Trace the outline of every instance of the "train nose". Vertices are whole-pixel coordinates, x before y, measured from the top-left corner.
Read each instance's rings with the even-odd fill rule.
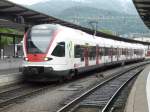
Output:
[[[23,69],[23,74],[29,75],[30,74],[39,74],[39,72],[37,68],[31,68],[27,67]]]
[[[31,68],[30,72],[33,74],[39,74],[38,69],[36,68]]]
[[[54,70],[53,69],[52,67],[47,67],[37,66],[39,67],[35,66],[36,67],[33,66],[31,67],[24,67],[20,69],[24,75],[28,75],[32,76],[32,75],[36,76],[42,73],[50,73]]]

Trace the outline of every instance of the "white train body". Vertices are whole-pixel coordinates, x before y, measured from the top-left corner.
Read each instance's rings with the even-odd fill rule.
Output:
[[[35,73],[36,74],[44,73],[48,73],[47,76],[66,76],[73,73],[80,72],[88,71],[105,65],[120,63],[131,61],[144,59],[145,55],[145,46],[140,44],[129,43],[121,41],[118,41],[101,37],[90,35],[81,31],[66,27],[60,25],[48,24],[45,24],[41,25],[37,25],[33,27],[25,34],[24,39],[24,43],[23,47],[25,60],[24,61],[22,65],[23,70],[23,74],[27,75]]]

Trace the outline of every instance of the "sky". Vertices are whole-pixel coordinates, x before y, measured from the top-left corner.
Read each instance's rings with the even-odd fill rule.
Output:
[[[30,5],[40,2],[50,1],[48,0],[8,0],[18,4]],[[117,0],[120,1],[132,1],[130,0]],[[73,0],[76,1],[87,1],[85,0]]]

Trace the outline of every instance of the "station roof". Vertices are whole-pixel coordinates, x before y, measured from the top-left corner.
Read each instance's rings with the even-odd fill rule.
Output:
[[[20,24],[13,22],[3,19],[0,19],[0,27],[3,28],[7,28],[18,29],[20,31],[24,31],[25,24],[24,26],[24,24]]]
[[[19,22],[23,24],[23,23],[32,25],[36,24],[45,23],[53,22],[65,24],[66,22],[63,21],[58,19],[45,14],[43,14],[39,12],[29,9],[17,4],[11,2],[6,0],[0,0],[0,18],[6,17],[3,19],[6,19],[16,22],[20,23]],[[21,20],[16,20],[19,19]]]
[[[150,28],[150,0],[133,0],[134,3],[140,16],[143,21],[144,21],[145,25],[148,25],[146,26]]]
[[[88,28],[83,27],[78,25],[61,20],[48,15],[44,14],[41,13],[24,7],[19,5],[6,0],[0,0],[0,19],[3,20],[7,20],[11,21],[11,24],[8,24],[8,22],[1,21],[0,25],[4,25],[9,27],[9,25],[12,26],[20,27],[25,26],[23,27],[35,25],[37,24],[52,23],[60,24],[65,26],[73,28],[84,31],[85,32],[90,34],[94,34],[95,31]],[[101,32],[97,32],[96,35],[96,36],[100,36],[106,38],[110,38],[116,40],[128,42],[137,43],[146,44],[150,44],[150,43],[146,42],[137,41],[132,39],[123,38],[106,34]],[[15,23],[19,23],[20,25],[21,26],[16,26],[19,25]],[[4,24],[5,23],[7,24]]]

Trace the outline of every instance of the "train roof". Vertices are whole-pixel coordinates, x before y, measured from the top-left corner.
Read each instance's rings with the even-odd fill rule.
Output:
[[[39,24],[41,25],[36,25],[31,28],[34,29],[48,29],[52,30],[50,29],[60,30],[64,30],[68,31],[69,29],[70,34],[72,30],[74,32],[78,35],[83,35],[87,37],[89,39],[88,37],[90,37],[91,41],[92,41],[94,37],[97,37],[99,41],[99,43],[105,43],[106,48],[107,47],[111,47],[112,45],[118,47],[123,47],[127,48],[130,47],[134,48],[134,49],[143,47],[143,45],[135,43],[131,43],[117,40],[115,40],[107,38],[95,36],[94,35],[92,39],[91,36],[93,36],[89,34],[79,30],[64,26],[57,24]]]
[[[53,24],[39,24],[41,25],[36,25],[31,28],[33,29],[56,29],[60,26]]]

